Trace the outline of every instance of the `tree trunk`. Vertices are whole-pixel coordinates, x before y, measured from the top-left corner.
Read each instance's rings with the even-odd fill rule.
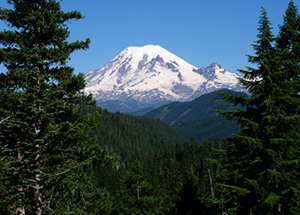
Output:
[[[211,194],[212,197],[214,197],[213,185],[212,181],[211,172],[210,174],[210,169],[208,169],[208,173],[210,182]]]

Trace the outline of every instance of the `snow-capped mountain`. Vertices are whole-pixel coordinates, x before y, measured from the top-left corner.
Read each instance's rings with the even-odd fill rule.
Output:
[[[161,47],[156,45],[147,45],[143,47],[129,47],[124,50],[113,59],[103,66],[96,70],[88,73],[85,76],[87,84],[85,91],[87,93],[92,93],[95,99],[102,101],[116,100],[125,102],[129,100],[146,104],[143,106],[153,106],[170,101],[189,101],[201,95],[218,89],[225,88],[235,90],[240,90],[242,89],[237,79],[238,75],[227,71],[219,65],[214,63],[205,68],[198,68],[192,65]]]

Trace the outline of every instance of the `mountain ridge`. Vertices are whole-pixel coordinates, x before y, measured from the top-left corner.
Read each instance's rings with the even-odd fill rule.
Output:
[[[175,102],[162,106],[147,113],[143,116],[159,119],[174,128],[187,139],[191,141],[198,141],[200,142],[206,140],[214,141],[218,137],[221,139],[229,138],[236,132],[238,127],[237,123],[227,120],[216,112],[216,109],[221,110],[231,110],[237,108],[225,101],[219,93],[223,93],[237,95],[246,97],[247,94],[226,89],[222,89],[201,96],[189,102]]]

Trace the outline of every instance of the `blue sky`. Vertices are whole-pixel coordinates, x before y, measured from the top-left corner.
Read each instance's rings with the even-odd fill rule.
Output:
[[[89,50],[73,53],[69,64],[75,68],[75,73],[81,72],[86,73],[98,68],[106,63],[128,46],[141,46],[149,44],[159,45],[163,47],[197,67],[205,67],[215,61],[232,73],[244,68],[248,65],[246,54],[253,54],[251,45],[256,39],[258,22],[262,6],[266,9],[276,35],[278,31],[278,25],[282,24],[283,16],[290,0],[165,0],[65,0],[61,2],[63,11],[78,10],[86,17],[82,20],[69,23],[71,34],[69,40],[73,41],[88,38],[92,40]],[[6,0],[1,0],[0,7],[7,7]],[[4,23],[0,23],[0,30],[4,28]],[[294,0],[295,4],[299,6],[299,0]]]

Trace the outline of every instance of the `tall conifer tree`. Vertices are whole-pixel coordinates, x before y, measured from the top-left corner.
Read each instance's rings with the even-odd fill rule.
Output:
[[[292,99],[289,106],[287,107],[288,111],[293,112],[293,114],[299,114],[300,110],[300,96],[299,92],[300,86],[300,64],[299,66],[300,60],[300,17],[298,13],[298,9],[295,5],[293,1],[290,1],[288,7],[284,16],[284,21],[280,28],[279,34],[276,40],[276,46],[281,50],[281,56],[283,63],[282,67],[284,68],[286,76],[285,79],[290,87],[290,92]]]
[[[23,214],[42,214],[56,206],[51,204],[52,199],[57,198],[56,193],[62,179],[67,173],[88,163],[95,158],[105,158],[107,154],[92,142],[87,133],[92,123],[91,117],[82,117],[81,110],[82,105],[90,105],[94,103],[91,97],[83,94],[82,90],[85,85],[83,74],[73,75],[73,68],[67,66],[70,54],[77,50],[86,50],[91,40],[79,41],[69,43],[67,39],[70,33],[66,24],[71,20],[77,20],[82,18],[81,13],[74,11],[65,13],[61,10],[60,1],[54,0],[7,0],[13,9],[0,8],[0,19],[9,26],[8,30],[0,30],[0,63],[8,69],[0,73],[0,155],[3,165],[0,170],[0,179],[6,190],[4,197],[0,200],[2,213]]]
[[[122,198],[123,205],[120,210],[119,214],[137,214],[141,215],[146,214],[157,214],[157,215],[161,214],[160,203],[160,199],[153,194],[154,192],[151,184],[147,180],[145,175],[145,171],[140,161],[134,161],[130,170],[126,172],[126,177],[122,182],[122,188],[120,192],[121,200]]]
[[[274,45],[275,39],[271,31],[271,25],[267,17],[267,12],[263,9],[262,14],[260,18],[258,32],[258,39],[253,46],[255,52],[255,56],[249,56],[249,62],[257,66],[254,68],[248,68],[240,71],[244,76],[240,81],[249,92],[250,98],[243,98],[238,96],[224,95],[227,100],[233,103],[242,105],[245,108],[237,111],[228,111],[223,113],[227,118],[236,120],[241,124],[241,128],[232,140],[233,146],[229,151],[228,159],[225,165],[230,176],[225,186],[236,196],[236,202],[238,202],[238,214],[298,214],[300,210],[299,203],[300,191],[299,176],[299,141],[300,137],[299,126],[299,115],[291,114],[287,108],[293,99],[291,98],[289,73],[283,65],[284,63],[280,49]]]

